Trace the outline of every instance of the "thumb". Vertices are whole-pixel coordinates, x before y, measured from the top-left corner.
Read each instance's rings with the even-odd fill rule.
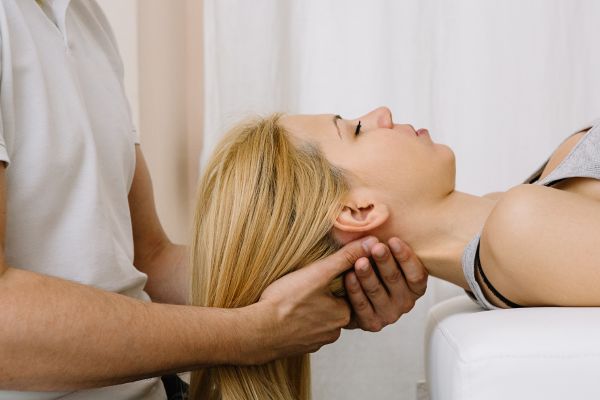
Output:
[[[316,262],[311,268],[314,268],[320,277],[320,279],[323,284],[327,284],[336,277],[352,267],[357,260],[362,257],[366,257],[370,255],[370,249],[372,245],[378,242],[377,238],[370,236],[350,242],[333,254]],[[362,243],[366,244],[364,247]]]

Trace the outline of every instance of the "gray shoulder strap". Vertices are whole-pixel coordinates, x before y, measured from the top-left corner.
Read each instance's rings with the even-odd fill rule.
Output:
[[[595,121],[591,128],[586,134],[574,147],[571,151],[552,172],[536,184],[548,186],[564,179],[576,177],[584,177],[598,179],[600,180],[600,126],[600,119]]]

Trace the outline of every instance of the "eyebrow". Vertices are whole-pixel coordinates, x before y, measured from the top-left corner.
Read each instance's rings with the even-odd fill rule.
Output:
[[[339,127],[337,123],[337,120],[339,120],[343,118],[339,115],[334,115],[332,121],[333,122],[335,126],[339,137],[342,139],[342,136]]]

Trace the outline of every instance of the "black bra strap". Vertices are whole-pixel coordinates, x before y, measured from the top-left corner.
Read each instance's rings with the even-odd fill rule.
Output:
[[[501,294],[491,283],[485,274],[482,267],[480,262],[479,253],[480,243],[478,243],[475,258],[475,266],[477,270],[481,276],[485,284],[490,291],[500,300],[507,305],[512,308],[520,308],[525,307],[511,301]]]

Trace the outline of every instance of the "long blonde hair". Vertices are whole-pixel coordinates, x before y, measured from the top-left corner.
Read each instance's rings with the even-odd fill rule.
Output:
[[[192,305],[232,308],[246,306],[258,301],[263,290],[272,282],[284,275],[330,254],[338,248],[330,235],[334,218],[339,209],[342,196],[347,192],[347,186],[341,173],[330,165],[314,147],[294,145],[279,123],[279,114],[241,124],[230,131],[218,147],[204,173],[198,190],[191,255],[192,275]],[[226,400],[306,400],[310,398],[309,355],[303,355],[274,361],[260,366],[221,366],[202,369],[192,373],[191,388],[192,399]]]

